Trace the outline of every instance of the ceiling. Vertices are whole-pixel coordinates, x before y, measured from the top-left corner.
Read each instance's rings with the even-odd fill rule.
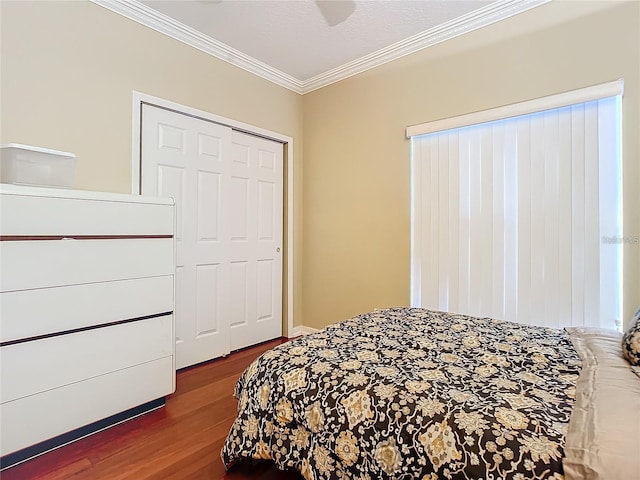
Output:
[[[92,0],[96,3],[210,53],[215,56],[300,93],[311,91],[399,57],[521,12],[550,0],[258,0]]]

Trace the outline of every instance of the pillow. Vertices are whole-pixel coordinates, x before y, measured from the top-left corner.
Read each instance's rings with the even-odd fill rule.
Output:
[[[640,308],[636,313],[625,333],[623,334],[622,343],[623,356],[634,366],[640,366]]]

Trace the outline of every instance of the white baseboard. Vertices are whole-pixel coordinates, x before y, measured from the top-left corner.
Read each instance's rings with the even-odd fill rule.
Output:
[[[296,337],[310,334],[319,331],[319,329],[303,326],[295,326],[289,335],[289,338],[293,338]]]

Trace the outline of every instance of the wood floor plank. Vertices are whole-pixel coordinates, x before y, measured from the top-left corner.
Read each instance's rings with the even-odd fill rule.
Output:
[[[301,480],[298,472],[281,472],[268,462],[263,462],[251,468],[241,465],[226,472],[220,457],[220,450],[237,412],[237,402],[233,395],[234,384],[242,372],[256,357],[287,340],[278,339],[233,353],[226,357],[178,371],[176,392],[167,398],[166,406],[5,470],[0,473],[1,480],[103,480],[165,480],[169,479],[246,480]]]

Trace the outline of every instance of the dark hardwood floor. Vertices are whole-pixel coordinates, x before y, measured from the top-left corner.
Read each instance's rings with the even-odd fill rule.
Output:
[[[260,345],[236,352],[228,356],[178,372],[176,393],[168,397],[165,407],[128,421],[0,472],[1,480],[32,479],[58,480],[63,479],[111,480],[124,479],[201,479],[216,480],[223,479],[298,480],[302,478],[295,472],[281,472],[268,462],[254,465],[241,464],[226,472],[220,457],[220,450],[237,412],[237,400],[232,396],[235,382],[244,369],[261,353],[287,340],[278,339]]]

